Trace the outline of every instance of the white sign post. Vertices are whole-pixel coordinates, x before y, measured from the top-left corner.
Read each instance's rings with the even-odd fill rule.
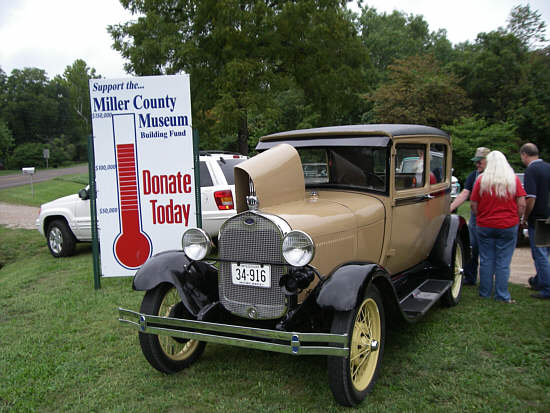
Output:
[[[124,79],[90,79],[90,87],[97,196],[97,216],[101,255],[101,271],[103,276],[131,276],[152,255],[162,251],[181,248],[181,235],[187,227],[196,227],[195,186],[193,168],[193,145],[189,75],[157,76]]]

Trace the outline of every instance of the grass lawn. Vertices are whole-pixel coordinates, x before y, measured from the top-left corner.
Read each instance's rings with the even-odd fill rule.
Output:
[[[218,345],[208,344],[202,358],[190,368],[175,375],[164,375],[151,368],[141,353],[136,331],[117,322],[117,306],[138,310],[143,293],[132,291],[130,278],[102,279],[102,290],[94,291],[90,245],[79,245],[77,254],[72,258],[54,259],[49,253],[44,240],[37,231],[0,228],[0,411],[151,412],[350,412],[334,403],[326,377],[326,360],[322,357],[297,357]],[[476,288],[465,288],[460,306],[448,309],[437,305],[418,324],[398,326],[388,333],[380,377],[373,392],[356,411],[365,412],[550,412],[550,303],[531,299],[526,287],[511,285],[511,291],[518,304],[508,305],[478,298]]]
[[[88,184],[88,173],[84,174],[76,174],[57,177],[51,180],[35,183],[33,184],[34,194],[31,191],[30,184],[0,190],[0,201],[15,204],[34,206],[39,206],[44,203],[48,202],[60,197],[76,193]]]
[[[470,207],[470,203],[469,201],[465,201],[464,203],[457,208],[457,214],[463,216],[467,223],[468,223],[470,217],[471,211]]]

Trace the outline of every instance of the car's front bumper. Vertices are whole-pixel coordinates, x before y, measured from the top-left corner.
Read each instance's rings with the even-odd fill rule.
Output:
[[[275,352],[296,355],[316,355],[347,356],[349,352],[349,338],[347,334],[306,333],[281,331],[214,323],[148,315],[121,308],[119,308],[119,321],[137,328],[143,333],[183,338]]]

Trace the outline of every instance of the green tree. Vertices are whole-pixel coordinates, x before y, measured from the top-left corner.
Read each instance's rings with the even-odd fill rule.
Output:
[[[77,59],[70,65],[66,67],[62,77],[57,75],[53,82],[59,83],[59,87],[64,89],[64,92],[60,95],[63,99],[64,111],[67,117],[66,128],[60,133],[67,137],[63,140],[68,140],[76,149],[73,161],[77,158],[81,160],[85,160],[87,156],[87,137],[92,133],[91,126],[91,113],[89,91],[89,80],[99,78],[94,68],[88,67],[85,61],[81,59]]]
[[[83,133],[87,134],[91,134],[91,124],[90,126],[91,113],[89,91],[89,80],[100,78],[95,69],[87,66],[86,62],[81,59],[76,59],[72,65],[67,66],[63,74],[63,78],[66,82],[68,88],[71,108],[76,114],[80,120]]]
[[[302,90],[294,96],[303,96],[304,104],[318,113],[319,125],[336,123],[361,114],[359,92],[365,85],[364,67],[367,60],[355,31],[351,13],[346,9],[344,0],[313,0],[270,2],[263,0],[247,1],[227,0],[221,5],[215,0],[190,1],[174,4],[169,0],[150,2],[135,0],[122,0],[123,7],[142,15],[135,21],[108,27],[114,42],[113,47],[129,60],[126,69],[139,75],[185,73],[190,74],[194,125],[199,127],[202,139],[214,139],[213,133],[220,137],[237,136],[238,150],[247,154],[251,126],[257,123],[253,117],[262,113],[263,108],[276,107],[281,95],[289,92],[288,87],[298,87]]]
[[[498,150],[505,154],[509,162],[516,171],[520,171],[523,167],[519,155],[519,138],[516,132],[516,128],[514,124],[510,122],[498,122],[490,125],[484,118],[475,117],[464,117],[454,121],[452,124],[441,126],[445,131],[451,135],[453,150],[453,161],[454,175],[463,182],[469,173],[474,169],[474,165],[471,159],[474,155],[477,147],[486,147],[492,150]]]
[[[406,123],[423,124],[438,127],[468,113],[470,103],[465,92],[458,84],[458,78],[454,75],[443,70],[431,54],[422,56],[413,56],[403,59],[399,59],[389,67],[389,79],[387,83],[381,85],[370,98],[374,104],[373,112],[375,121],[385,123]]]
[[[14,145],[14,141],[11,132],[4,121],[0,119],[0,161],[5,165],[9,155]]]
[[[507,27],[508,31],[515,35],[523,44],[529,48],[533,48],[539,45],[544,45],[547,41],[545,36],[546,30],[546,24],[542,18],[541,14],[537,10],[531,11],[529,4],[524,5],[526,6],[518,5],[513,8],[508,19],[508,23]]]
[[[10,169],[18,169],[24,167],[34,166],[36,167],[41,166],[45,166],[45,161],[43,157],[43,151],[44,145],[40,143],[34,142],[27,142],[16,146],[8,161],[8,165]]]
[[[521,88],[526,92],[521,104],[512,114],[511,119],[517,126],[517,132],[523,142],[532,142],[536,144],[541,152],[542,157],[546,159],[550,158],[550,54],[546,53],[542,50],[538,50],[529,53],[525,67],[526,74],[525,79],[525,85]]]
[[[8,78],[6,74],[2,69],[0,66],[0,119],[2,119],[6,104],[7,82]]]
[[[397,59],[402,59],[412,56],[432,53],[439,62],[446,64],[452,57],[452,46],[446,37],[446,30],[430,33],[428,24],[421,15],[406,14],[395,10],[390,14],[384,13],[378,14],[375,8],[366,6],[361,9],[361,15],[359,19],[359,26],[363,43],[376,70],[377,76],[377,83],[386,80],[389,66]]]
[[[6,102],[3,115],[17,145],[26,142],[46,142],[58,133],[61,128],[58,117],[58,91],[51,86],[44,70],[36,68],[26,68],[22,70],[14,69],[6,81]]]
[[[500,121],[508,121],[515,111],[523,105],[526,94],[525,88],[527,55],[527,49],[515,35],[500,30],[489,33],[480,33],[474,44],[465,44],[460,46],[461,52],[451,66],[454,73],[461,79],[461,85],[466,91],[472,102],[472,111],[492,123]]]

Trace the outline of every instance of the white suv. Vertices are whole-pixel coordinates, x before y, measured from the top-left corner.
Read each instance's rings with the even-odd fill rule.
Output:
[[[88,195],[88,188],[84,188],[77,194],[69,195],[41,205],[39,216],[36,221],[36,225],[41,234],[46,237],[49,250],[54,257],[71,256],[74,252],[76,242],[88,242],[92,240],[90,210]],[[219,152],[201,151],[199,158],[200,164],[201,205],[202,211],[202,227],[212,238],[217,238],[220,226],[228,218],[236,213],[234,206],[234,182],[233,167],[248,158],[245,156],[231,153]]]

